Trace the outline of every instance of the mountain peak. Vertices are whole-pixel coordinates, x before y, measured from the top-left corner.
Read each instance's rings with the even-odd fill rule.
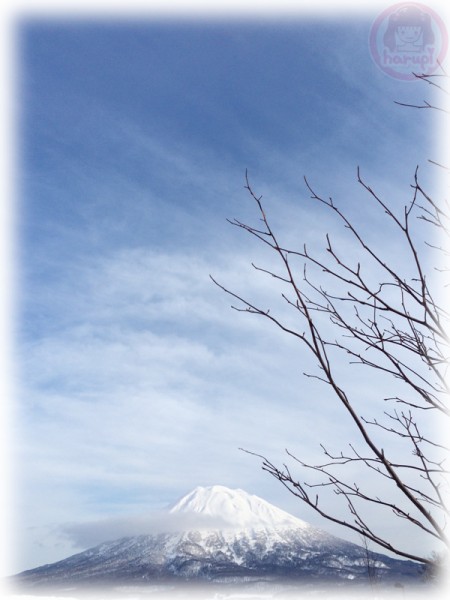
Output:
[[[67,589],[86,589],[86,583],[128,586],[134,582],[142,591],[141,584],[156,585],[167,591],[177,584],[192,581],[214,582],[220,585],[233,584],[233,593],[216,594],[216,596],[232,597],[238,584],[244,585],[247,593],[254,590],[257,597],[261,597],[262,584],[278,597],[285,582],[291,594],[293,585],[316,581],[341,582],[354,579],[367,582],[369,575],[368,564],[375,565],[377,580],[418,582],[422,572],[421,567],[409,561],[397,560],[367,551],[367,549],[334,537],[301,521],[258,497],[237,489],[233,490],[223,486],[197,487],[176,503],[170,511],[175,522],[195,524],[190,530],[123,537],[95,546],[61,561],[19,574],[14,581],[34,596],[36,589],[61,591],[63,596]],[[202,524],[214,523],[214,527],[202,528]],[[175,595],[185,597],[183,593]]]
[[[249,494],[241,489],[232,489],[219,485],[215,485],[208,487],[198,487],[182,498],[169,510],[171,514],[198,514],[222,520],[234,527],[243,527],[275,529],[288,527],[301,528],[308,527],[307,523],[270,504],[257,496]]]

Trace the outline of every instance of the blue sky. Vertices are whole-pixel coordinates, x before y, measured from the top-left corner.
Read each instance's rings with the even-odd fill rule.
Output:
[[[256,219],[252,205],[243,187],[246,168],[257,191],[263,194],[275,225],[287,240],[321,246],[327,230],[343,236],[329,216],[308,200],[303,175],[322,193],[332,196],[377,239],[386,234],[382,221],[356,183],[357,164],[370,183],[400,209],[407,200],[416,164],[424,165],[424,180],[432,180],[425,162],[435,151],[434,114],[397,107],[393,100],[419,102],[427,92],[421,85],[388,78],[372,61],[368,48],[369,28],[381,9],[375,6],[363,14],[267,19],[129,20],[23,19],[18,27],[19,183],[17,350],[19,365],[16,417],[16,518],[17,540],[15,570],[33,567],[71,554],[96,537],[73,534],[107,519],[131,520],[165,506],[198,485],[219,484],[246,489],[305,519],[344,536],[300,505],[260,470],[258,462],[237,449],[242,446],[278,459],[286,447],[312,461],[320,454],[319,442],[331,439],[338,449],[349,437],[349,423],[318,382],[305,379],[301,373],[312,369],[311,359],[294,343],[262,321],[230,310],[230,300],[210,282],[209,273],[230,287],[269,303],[275,292],[270,280],[253,275],[250,262],[269,260],[263,249],[226,223],[226,218]],[[368,382],[356,377],[351,385],[370,396]]]

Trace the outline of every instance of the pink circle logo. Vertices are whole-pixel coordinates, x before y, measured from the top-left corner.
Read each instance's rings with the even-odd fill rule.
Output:
[[[448,43],[448,36],[443,20],[429,7],[416,3],[401,3],[393,6],[382,12],[372,25],[369,42],[370,50],[373,60],[380,69],[391,77],[407,81],[416,79],[414,73],[430,75],[442,65],[446,55]]]

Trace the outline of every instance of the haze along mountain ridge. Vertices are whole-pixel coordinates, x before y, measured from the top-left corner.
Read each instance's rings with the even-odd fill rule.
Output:
[[[102,585],[170,585],[189,582],[244,585],[284,583],[368,581],[369,565],[379,581],[390,582],[420,582],[422,567],[410,561],[399,560],[377,553],[367,553],[365,548],[333,536],[242,490],[232,490],[222,486],[198,487],[178,501],[168,512],[177,522],[196,523],[195,528],[174,532],[137,535],[106,542],[58,562],[21,573],[14,578],[17,585],[36,591],[50,587],[59,591],[79,586]]]

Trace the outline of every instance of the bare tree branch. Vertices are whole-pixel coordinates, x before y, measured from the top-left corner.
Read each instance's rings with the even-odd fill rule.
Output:
[[[265,317],[282,330],[302,342],[318,361],[319,373],[308,375],[328,384],[350,417],[370,453],[366,457],[351,445],[353,455],[333,455],[322,447],[330,462],[317,465],[309,465],[287,452],[301,467],[324,476],[324,482],[313,484],[301,484],[292,477],[288,468],[279,469],[263,457],[263,468],[275,477],[310,506],[327,518],[350,528],[381,546],[402,556],[426,563],[429,559],[411,554],[377,533],[375,526],[369,525],[354,500],[386,509],[415,527],[448,545],[448,539],[445,531],[447,510],[442,491],[443,480],[448,474],[444,458],[436,459],[425,452],[425,444],[434,452],[447,450],[441,443],[420,432],[416,409],[437,411],[449,417],[447,373],[449,339],[447,329],[449,318],[448,312],[434,301],[411,229],[411,218],[415,210],[418,217],[442,229],[446,221],[446,213],[427,195],[419,184],[416,170],[413,187],[413,197],[401,220],[362,178],[359,169],[357,175],[360,184],[399,231],[416,272],[407,277],[385,261],[378,250],[368,245],[364,237],[331,199],[325,200],[314,192],[310,184],[306,182],[312,198],[337,215],[365,254],[387,278],[375,287],[365,274],[366,266],[359,260],[353,267],[345,256],[340,256],[327,235],[326,251],[332,262],[327,262],[311,254],[305,246],[301,251],[288,249],[281,245],[270,224],[260,196],[254,193],[246,172],[245,187],[256,204],[262,226],[254,227],[236,219],[229,222],[255,237],[277,254],[283,269],[281,273],[251,264],[256,271],[273,279],[291,290],[292,298],[282,291],[282,298],[299,314],[303,325],[301,329],[290,326],[267,308],[261,308],[212,279],[216,285],[240,303],[234,309]],[[410,399],[395,397],[396,402],[408,406],[408,412],[382,414],[398,427],[358,415],[354,402],[339,382],[329,352],[331,348],[344,352],[352,361],[400,381],[409,391]],[[361,463],[377,476],[391,483],[404,499],[404,505],[371,494],[337,476],[333,469]],[[346,500],[347,506],[354,519],[353,524],[329,515],[319,504],[318,495],[313,500],[306,488],[329,488]],[[396,460],[369,430],[370,425],[409,443],[411,460]],[[307,275],[306,264],[314,266],[340,286],[337,293],[315,284]],[[315,317],[315,313],[325,314],[341,334],[339,338],[327,339]],[[303,258],[304,264],[300,283],[290,257]],[[425,209],[417,203],[418,193],[428,203]],[[414,483],[404,473],[416,473],[420,479]],[[352,312],[345,309],[347,304],[352,306]]]
[[[437,201],[423,188],[416,168],[411,186],[412,198],[399,214],[366,182],[358,167],[357,180],[363,192],[382,213],[402,256],[400,262],[351,220],[333,199],[320,196],[305,177],[305,182],[312,201],[331,213],[348,234],[352,250],[339,251],[328,232],[325,237],[324,253],[311,252],[305,244],[295,249],[284,246],[272,227],[260,196],[255,193],[245,172],[245,187],[257,210],[258,224],[253,226],[236,219],[228,221],[263,243],[279,260],[276,270],[251,263],[257,274],[270,277],[280,288],[280,297],[287,308],[283,311],[259,306],[211,277],[213,282],[236,301],[235,310],[261,316],[298,341],[315,360],[318,371],[305,375],[326,383],[354,427],[357,435],[348,452],[331,453],[321,444],[326,460],[323,464],[309,464],[285,450],[297,467],[319,477],[318,481],[303,483],[292,474],[288,466],[277,467],[264,456],[245,450],[262,460],[262,468],[279,481],[293,494],[322,516],[403,557],[427,564],[433,563],[427,556],[409,552],[380,530],[379,523],[365,507],[375,506],[396,516],[409,527],[450,547],[447,531],[448,507],[448,448],[436,433],[436,427],[450,417],[448,373],[450,346],[450,312],[442,302],[442,291],[448,283],[442,279],[450,269],[442,263],[430,273],[428,252],[436,252],[444,262],[450,255],[450,208],[447,201]],[[365,403],[340,371],[338,355],[345,356],[349,365],[356,365],[373,373],[372,381],[380,382],[379,399]],[[325,508],[319,493],[331,491],[345,502],[351,520],[338,516]],[[367,469],[370,476],[361,486],[344,476],[354,467]],[[417,76],[442,92],[449,76],[444,73],[437,76]],[[425,227],[432,228],[437,244],[421,239]],[[371,488],[378,481],[383,484],[375,495]],[[386,402],[394,402],[395,410],[385,411]],[[294,319],[285,319],[285,310],[292,311]],[[360,414],[360,406],[373,414]],[[438,108],[427,102],[421,108]],[[450,170],[438,163],[433,163],[445,171]],[[383,394],[381,383],[389,388]]]

